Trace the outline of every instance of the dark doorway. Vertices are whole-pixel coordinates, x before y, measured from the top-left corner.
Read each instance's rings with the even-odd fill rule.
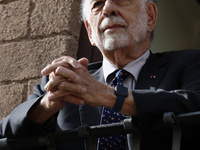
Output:
[[[97,47],[95,47],[91,45],[89,40],[88,37],[87,32],[83,23],[82,22],[81,28],[79,42],[79,46],[77,54],[77,59],[79,59],[83,57],[89,58],[88,59],[90,63],[100,61],[102,61],[102,55]]]

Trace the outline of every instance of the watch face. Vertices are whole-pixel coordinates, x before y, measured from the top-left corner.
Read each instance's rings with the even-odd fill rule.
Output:
[[[115,88],[116,95],[118,95],[126,97],[128,96],[128,88],[125,88],[127,87],[117,85]]]

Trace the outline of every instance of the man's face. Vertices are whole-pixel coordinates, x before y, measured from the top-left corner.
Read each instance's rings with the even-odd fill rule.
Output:
[[[88,3],[89,7],[88,22],[90,29],[91,33],[90,31],[89,35],[92,41],[93,45],[95,45],[101,49],[108,50],[112,51],[120,48],[124,48],[128,47],[133,46],[139,42],[144,39],[147,33],[147,19],[146,10],[144,6],[142,6],[140,0],[89,0],[90,2]]]

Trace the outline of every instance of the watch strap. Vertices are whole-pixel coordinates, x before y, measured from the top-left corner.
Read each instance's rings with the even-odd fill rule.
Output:
[[[128,96],[128,88],[127,88],[123,86],[119,86],[119,85],[115,87],[115,93],[117,97],[116,99],[115,106],[114,104],[113,110],[114,110],[118,112],[122,111],[121,110],[126,97]]]

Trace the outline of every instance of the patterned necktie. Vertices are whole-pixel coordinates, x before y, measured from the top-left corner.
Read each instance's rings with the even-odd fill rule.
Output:
[[[100,138],[99,143],[99,150],[125,150],[126,144],[126,135],[115,135],[117,136],[104,137]],[[119,112],[115,112],[114,110],[106,108],[103,108],[101,123],[102,124],[108,124],[117,122],[121,122],[123,121],[125,117],[121,114]],[[123,81],[128,75],[128,73],[124,70],[119,70],[116,74],[115,78],[112,81],[110,85],[113,86],[114,86],[118,85],[123,86]]]

